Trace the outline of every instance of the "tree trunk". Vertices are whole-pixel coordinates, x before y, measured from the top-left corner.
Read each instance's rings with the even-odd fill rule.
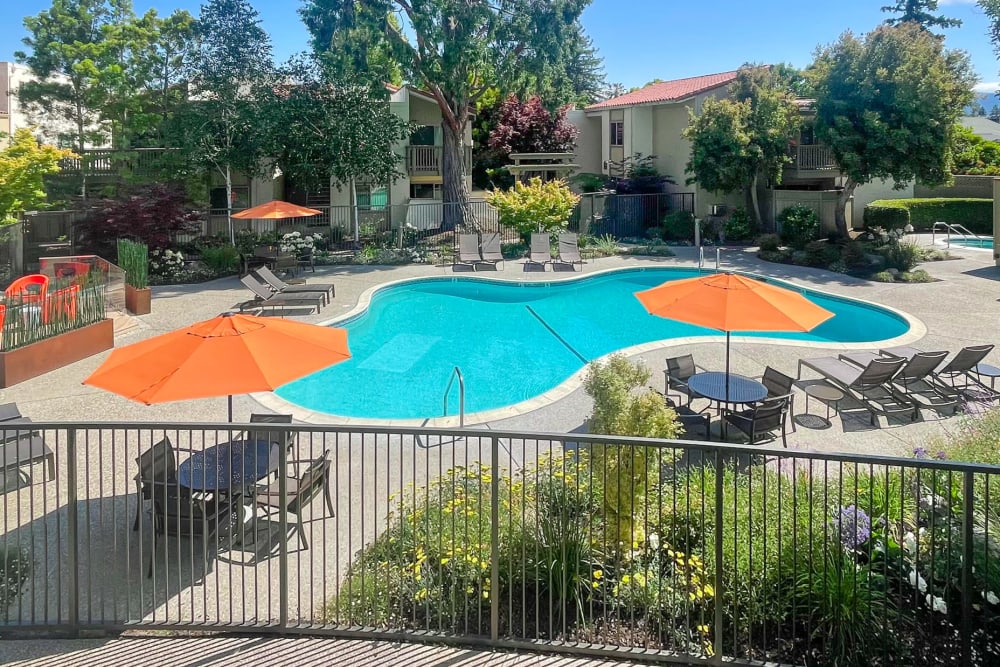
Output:
[[[455,115],[455,124],[453,125],[446,119],[442,121],[443,138],[442,161],[442,185],[444,206],[443,229],[450,230],[462,225],[471,230],[478,230],[478,224],[470,210],[468,194],[465,185],[465,176],[469,167],[465,163],[465,152],[462,143],[468,121],[468,112],[460,112]]]
[[[848,177],[838,197],[835,215],[835,219],[837,230],[840,236],[845,239],[849,238],[849,232],[846,220],[846,207],[850,200],[858,184]]]
[[[230,167],[227,163],[224,174],[226,190],[226,203],[227,221],[229,234],[230,244],[235,245],[235,238],[233,226],[232,211],[232,176]]]
[[[758,177],[754,175],[745,192],[745,203],[746,209],[751,219],[751,225],[759,227],[762,225],[762,221],[757,193],[757,185]]]
[[[81,105],[77,103],[76,108],[77,112],[78,148],[80,164],[81,186],[81,196],[84,202],[87,200],[87,170],[89,166],[86,160],[85,147],[85,121]]]
[[[350,220],[350,224],[353,229],[353,245],[355,249],[360,249],[359,215],[357,201],[356,180],[352,177],[349,183]]]

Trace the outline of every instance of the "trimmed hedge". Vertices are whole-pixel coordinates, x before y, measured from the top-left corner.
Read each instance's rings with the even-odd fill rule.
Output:
[[[977,198],[914,198],[912,199],[890,199],[873,201],[865,207],[863,216],[865,228],[882,227],[888,230],[901,228],[910,223],[916,232],[930,232],[934,223],[940,221],[952,224],[960,224],[977,234],[993,235],[993,199]]]

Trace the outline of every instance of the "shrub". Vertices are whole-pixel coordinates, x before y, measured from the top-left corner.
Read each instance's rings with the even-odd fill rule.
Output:
[[[863,271],[868,268],[869,262],[866,256],[864,246],[860,243],[856,241],[849,241],[843,247],[841,254],[841,260],[850,271]]]
[[[755,227],[748,213],[742,208],[737,208],[724,223],[724,233],[727,242],[738,242],[751,240],[756,232]]]
[[[693,241],[695,230],[695,217],[691,212],[680,210],[669,213],[663,219],[664,240]]]
[[[201,248],[201,261],[211,270],[219,274],[226,274],[235,272],[239,268],[240,262],[239,251],[234,246],[224,245],[226,246],[208,247]]]
[[[760,251],[767,252],[779,251],[781,244],[781,238],[776,234],[764,234],[757,239],[757,244],[759,247]]]
[[[934,278],[924,270],[916,270],[909,272],[901,272],[898,276],[899,281],[907,283],[922,283],[933,282]]]
[[[892,241],[876,249],[876,250],[885,260],[885,268],[889,269],[894,268],[901,272],[909,272],[921,259],[921,251],[915,243],[907,241]]]
[[[188,199],[184,190],[179,186],[163,184],[155,184],[137,187],[116,200],[108,200],[97,205],[75,227],[80,247],[88,252],[105,257],[114,257],[118,238],[130,238],[146,244],[150,250],[165,249],[172,246],[174,237],[179,234],[191,234],[201,232],[202,213]]]
[[[824,240],[815,240],[808,243],[805,248],[806,260],[809,266],[820,268],[824,268],[831,264],[840,260],[840,247],[830,244]]]
[[[874,274],[871,278],[874,282],[892,283],[896,281],[893,274],[887,271],[881,271]]]
[[[758,254],[759,258],[765,261],[780,263],[788,263],[791,259],[792,252],[788,250],[779,250],[771,251],[761,250]]]
[[[118,265],[124,270],[126,275],[125,279],[127,284],[138,289],[148,288],[149,254],[148,248],[145,244],[125,239],[117,239],[117,255]]]
[[[803,204],[796,204],[782,210],[779,214],[777,219],[781,233],[781,238],[795,248],[800,249],[804,248],[807,244],[818,236],[820,222],[819,217],[813,209]]]
[[[19,598],[23,586],[30,576],[32,564],[29,554],[16,546],[0,546],[0,618],[7,618],[7,609]]]
[[[552,232],[565,229],[568,225],[570,217],[579,199],[569,188],[565,181],[555,180],[543,183],[540,178],[533,178],[527,185],[519,183],[511,190],[488,193],[487,200],[498,212],[500,223],[513,228],[526,240],[532,232]]]
[[[983,198],[914,198],[908,199],[876,200],[867,205],[864,212],[864,224],[866,228],[879,226],[888,229],[899,229],[910,223],[916,232],[930,232],[935,222],[941,221],[953,224],[961,224],[974,233],[992,235],[993,225],[992,200]]]

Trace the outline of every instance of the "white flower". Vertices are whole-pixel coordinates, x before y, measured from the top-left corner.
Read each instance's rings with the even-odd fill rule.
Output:
[[[996,605],[1000,604],[1000,599],[993,591],[989,591],[984,594],[986,600],[989,604]]]
[[[904,550],[910,553],[914,553],[916,550],[916,538],[912,532],[907,532],[903,538],[903,546]]]
[[[659,549],[660,543],[659,536],[655,533],[651,533],[648,538],[649,544],[654,551]]]
[[[928,594],[925,598],[927,605],[932,608],[932,610],[943,614],[947,614],[947,607],[946,603],[942,598]]]
[[[921,593],[926,593],[927,588],[927,584],[923,577],[914,569],[910,571],[909,578],[910,584]]]

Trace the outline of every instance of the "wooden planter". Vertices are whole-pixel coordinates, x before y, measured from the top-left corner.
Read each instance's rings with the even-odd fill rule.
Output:
[[[136,288],[126,284],[125,289],[125,295],[126,309],[131,313],[137,315],[143,315],[151,313],[151,292],[150,288]]]
[[[6,388],[114,347],[114,325],[112,320],[106,319],[103,321],[48,338],[14,350],[0,352],[0,388]]]

